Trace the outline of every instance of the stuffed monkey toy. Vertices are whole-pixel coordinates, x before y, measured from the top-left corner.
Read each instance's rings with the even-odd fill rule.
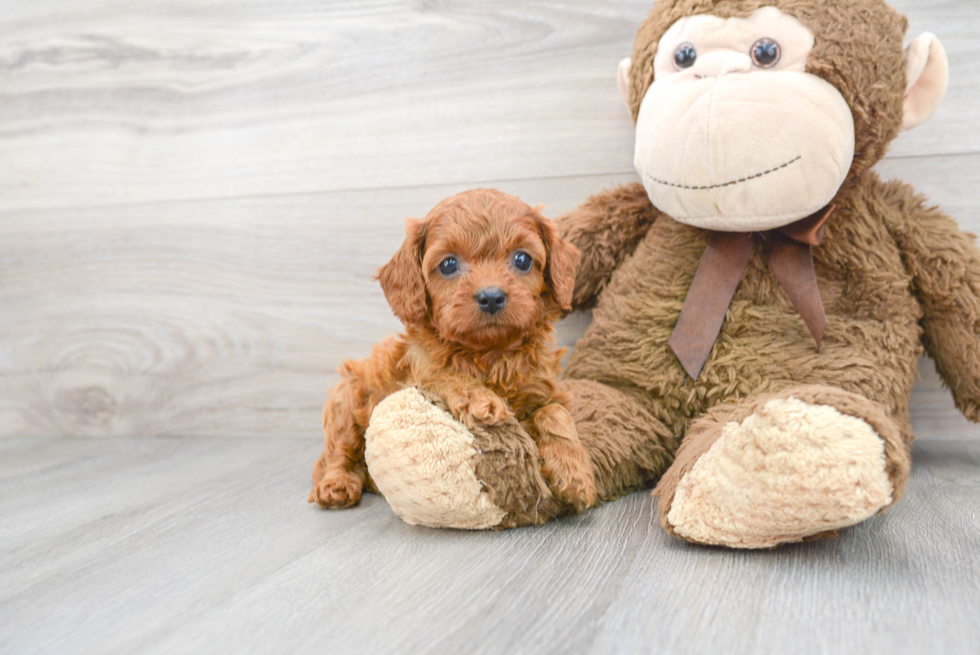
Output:
[[[871,169],[900,131],[921,124],[935,111],[947,87],[947,60],[938,39],[926,33],[902,48],[908,21],[881,0],[657,0],[637,34],[632,57],[619,66],[619,87],[636,123],[635,165],[641,182],[596,195],[559,221],[560,232],[583,253],[573,297],[576,308],[594,308],[592,324],[571,357],[563,382],[573,397],[572,415],[593,462],[599,503],[656,484],[661,524],[672,535],[694,543],[761,549],[830,534],[880,513],[900,499],[909,477],[911,431],[907,407],[920,353],[931,355],[958,408],[972,421],[980,421],[980,252],[953,220],[900,181],[883,182]],[[542,522],[560,513],[533,465],[533,446],[515,423],[469,431],[420,390],[408,389],[391,396],[375,410],[368,433],[366,456],[371,476],[393,509],[408,522],[440,527],[499,528]],[[420,439],[430,443],[430,459],[404,457]]]

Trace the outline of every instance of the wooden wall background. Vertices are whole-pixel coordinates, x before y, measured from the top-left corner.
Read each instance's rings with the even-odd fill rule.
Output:
[[[616,93],[615,66],[626,55],[650,0],[455,1],[443,0],[244,0],[236,2],[201,0],[0,0],[0,436],[318,436],[319,411],[339,359],[366,355],[370,344],[399,327],[370,275],[400,244],[403,216],[424,214],[437,200],[466,187],[491,186],[514,193],[556,215],[609,185],[632,181],[632,124]],[[878,170],[913,183],[975,233],[980,229],[980,9],[975,0],[893,0],[910,18],[910,36],[929,30],[939,35],[951,56],[951,89],[932,122],[900,137]],[[961,419],[927,361],[913,399],[915,427],[925,439],[976,436],[977,428]],[[563,339],[572,343],[589,319],[578,315],[563,325]]]

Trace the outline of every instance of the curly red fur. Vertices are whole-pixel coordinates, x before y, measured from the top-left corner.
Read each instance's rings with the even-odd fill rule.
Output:
[[[418,386],[442,396],[453,415],[472,428],[476,424],[493,425],[515,416],[535,439],[543,459],[542,471],[556,495],[580,511],[597,500],[592,467],[568,410],[569,397],[558,389],[557,379],[564,350],[556,347],[553,324],[571,305],[578,251],[560,237],[553,224],[521,200],[492,189],[463,192],[440,203],[421,221],[409,220],[406,240],[392,260],[379,271],[378,278],[394,313],[406,324],[406,334],[384,340],[365,361],[345,361],[340,370],[343,380],[330,394],[324,412],[325,448],[314,469],[310,501],[325,507],[344,507],[356,504],[364,487],[373,488],[364,462],[364,436],[373,409],[384,397],[406,386]],[[500,290],[507,300],[499,311],[489,312],[480,307],[476,294],[488,289]],[[520,271],[515,262],[516,253],[525,253],[532,261],[529,271]],[[457,271],[445,275],[439,267],[449,257],[457,264]]]

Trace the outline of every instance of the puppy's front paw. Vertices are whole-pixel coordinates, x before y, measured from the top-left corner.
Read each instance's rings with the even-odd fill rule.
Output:
[[[585,450],[579,444],[577,448],[560,441],[549,441],[539,445],[539,452],[543,460],[541,471],[552,491],[559,500],[570,505],[579,513],[595,505],[597,500],[597,491],[591,463]]]
[[[504,400],[491,391],[482,389],[468,389],[459,391],[453,394],[447,400],[450,410],[457,418],[471,429],[478,425],[485,425],[490,426],[502,423],[511,417],[512,413]]]
[[[321,508],[330,509],[335,509],[351,507],[359,502],[362,494],[362,484],[355,476],[342,474],[328,474],[315,485],[308,498],[308,502],[316,502]]]

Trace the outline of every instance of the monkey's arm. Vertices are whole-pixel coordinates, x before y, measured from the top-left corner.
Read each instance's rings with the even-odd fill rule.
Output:
[[[913,277],[914,290],[924,311],[922,322],[926,352],[935,360],[938,372],[951,391],[957,408],[971,421],[980,423],[980,252],[974,242],[975,237],[960,230],[956,222],[940,209],[926,206],[925,200],[906,185],[894,182],[883,185],[883,191],[893,207],[888,220],[890,231],[901,249],[907,270]]]
[[[594,306],[598,295],[607,284],[613,272],[637,246],[659,214],[650,201],[641,183],[634,183],[593,195],[577,209],[562,216],[557,221],[562,238],[574,244],[582,254],[577,271],[572,305],[578,310]]]

